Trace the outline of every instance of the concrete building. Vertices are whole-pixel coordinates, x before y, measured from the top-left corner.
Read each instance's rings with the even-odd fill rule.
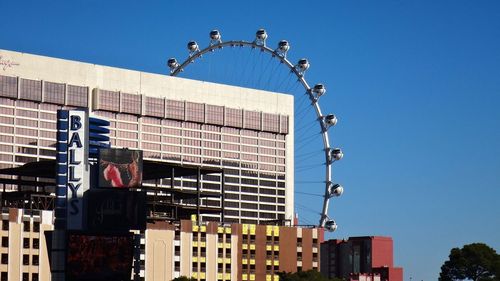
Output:
[[[52,211],[41,211],[30,212],[23,209],[4,209],[1,214],[2,218],[0,234],[1,235],[0,260],[0,281],[16,280],[29,281],[50,280],[51,274],[49,264],[49,257],[45,232],[53,229],[52,215]]]
[[[149,224],[145,237],[145,246],[146,260],[145,264],[146,280],[170,280],[179,276],[189,276],[199,280],[260,280],[275,281],[280,279],[276,273],[282,271],[293,272],[312,269],[319,270],[319,244],[323,239],[323,231],[316,228],[311,229],[305,228],[247,224],[233,224],[228,227],[212,221],[200,226],[190,221],[181,221],[180,225],[163,223]]]
[[[168,281],[180,276],[189,276],[201,281],[237,280],[241,281],[254,280],[279,281],[276,273],[280,271],[292,272],[311,269],[319,270],[319,247],[323,239],[323,230],[319,229],[247,224],[237,224],[225,225],[215,222],[209,222],[201,225],[185,220],[178,223],[157,222],[149,224],[140,244],[140,251],[142,267],[140,280]],[[0,249],[0,280],[49,281],[51,277],[46,231],[53,230],[53,211],[31,210],[10,208],[3,210],[0,233],[2,243]]]
[[[321,273],[328,277],[351,278],[354,280],[359,280],[370,277],[371,279],[378,278],[382,281],[403,281],[403,269],[400,267],[394,267],[393,250],[393,241],[391,237],[373,236],[365,236],[363,237],[351,237],[346,240],[342,240],[334,239],[326,241],[321,244]]]
[[[190,164],[224,169],[226,191],[224,216],[226,222],[248,223],[260,223],[271,220],[292,220],[294,203],[293,96],[256,90],[160,75],[40,56],[4,50],[0,50],[0,57],[3,63],[0,67],[0,168],[8,168],[39,160],[55,158],[56,114],[57,109],[87,108],[95,115],[105,117],[111,121],[111,144],[115,147],[126,147],[144,150],[144,158],[183,164]],[[202,178],[202,190],[220,191],[220,176],[207,175]],[[177,189],[194,190],[195,179],[184,178],[174,182]],[[219,198],[205,199],[204,205],[218,207],[222,204]],[[219,215],[204,215],[203,220],[220,220]]]
[[[198,280],[277,280],[277,271],[319,270],[319,244],[323,239],[323,230],[272,225],[257,225],[279,221],[292,221],[294,204],[293,96],[154,74],[45,57],[4,50],[0,51],[0,169],[16,167],[42,160],[54,160],[56,153],[56,110],[62,109],[86,108],[94,115],[104,117],[111,122],[111,146],[143,150],[145,160],[150,160],[224,170],[223,175],[203,174],[200,181],[202,192],[224,193],[222,203],[219,195],[203,198],[204,206],[224,207],[224,223],[219,214],[204,214],[196,224],[191,221],[169,222],[158,220],[148,224],[144,232],[136,234],[140,241],[134,266],[135,280],[168,280],[183,275],[193,277]],[[14,201],[21,205],[1,205],[2,217],[0,260],[0,280],[51,280],[47,231],[53,230],[52,196],[38,196],[35,202],[29,193],[16,193],[18,186],[41,179],[0,175],[3,203],[10,195],[19,195]],[[173,180],[175,188],[184,191],[197,191],[197,179],[189,176]],[[145,182],[150,186],[170,186],[170,182]],[[43,185],[43,192],[53,193],[53,182]],[[39,191],[40,186],[23,188],[23,191]]]

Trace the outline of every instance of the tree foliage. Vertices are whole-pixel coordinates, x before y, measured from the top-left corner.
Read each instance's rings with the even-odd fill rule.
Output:
[[[197,279],[191,278],[189,278],[185,276],[182,276],[172,279],[172,281],[197,281]]]
[[[309,271],[304,271],[293,273],[280,272],[278,274],[280,278],[279,280],[282,281],[342,281],[342,279],[336,279],[338,278],[330,279],[327,278],[317,271],[313,270],[307,270]]]
[[[439,281],[469,280],[478,281],[485,281],[500,280],[500,255],[497,254],[495,250],[483,243],[474,243],[463,246],[463,248],[452,248],[448,259],[442,266]]]

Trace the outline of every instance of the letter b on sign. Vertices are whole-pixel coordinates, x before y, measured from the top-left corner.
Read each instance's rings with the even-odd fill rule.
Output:
[[[78,130],[82,127],[81,120],[80,116],[73,115],[72,117],[71,115],[71,120],[70,129],[73,130]]]

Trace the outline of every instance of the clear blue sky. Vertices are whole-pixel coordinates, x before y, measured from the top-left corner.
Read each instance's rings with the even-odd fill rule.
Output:
[[[324,82],[329,91],[321,101],[322,107],[339,115],[340,122],[333,132],[334,143],[344,149],[346,157],[335,165],[335,179],[345,186],[345,195],[332,202],[331,216],[336,219],[341,228],[328,238],[341,238],[360,235],[386,235],[394,238],[396,264],[404,267],[406,280],[436,280],[442,264],[451,248],[474,242],[484,242],[500,251],[500,1],[266,1],[249,1],[244,4],[231,1],[4,1],[0,2],[0,48],[151,72],[166,73],[165,62],[169,56],[186,57],[186,41],[194,39],[206,46],[208,33],[213,28],[220,29],[224,39],[253,39],[256,29],[263,27],[270,33],[269,45],[274,46],[279,39],[287,39],[293,44],[289,56],[293,62],[302,57],[310,58],[312,66],[306,77],[311,83]],[[309,206],[319,203],[321,199],[297,195],[298,204]],[[321,194],[320,187],[298,185],[296,190]],[[301,218],[316,222],[314,215],[302,212]],[[297,174],[298,180],[318,174],[315,170],[303,175]]]

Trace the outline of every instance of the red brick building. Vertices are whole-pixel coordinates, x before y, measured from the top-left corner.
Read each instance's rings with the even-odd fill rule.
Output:
[[[371,236],[364,236],[362,237],[351,237],[346,240],[332,239],[321,244],[321,259],[320,264],[321,272],[328,277],[352,278],[354,280],[361,280],[356,276],[362,276],[366,274],[371,274],[380,276],[381,281],[403,281],[403,269],[400,267],[394,267],[393,250],[393,241],[391,237]]]

